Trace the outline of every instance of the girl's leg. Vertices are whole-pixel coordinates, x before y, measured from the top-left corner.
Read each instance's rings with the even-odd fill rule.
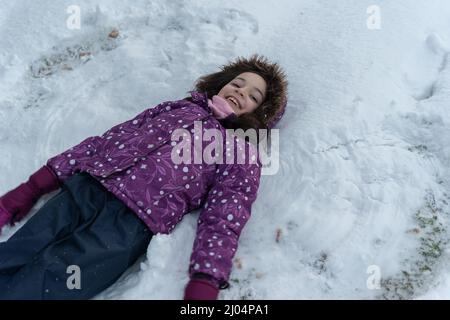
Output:
[[[118,199],[93,178],[87,175],[80,175],[77,179],[73,179],[67,185],[69,193],[72,197],[72,205],[70,210],[78,212],[79,222],[72,231],[59,237],[44,248],[29,262],[8,278],[4,285],[0,280],[0,298],[5,299],[86,299],[91,298],[112,284],[145,252],[151,238],[153,234],[138,217]]]
[[[29,262],[52,242],[59,238],[65,237],[73,232],[77,225],[80,219],[78,210],[73,210],[73,202],[71,194],[64,184],[61,191],[48,201],[15,233],[5,242],[0,243],[0,288],[1,290],[3,275],[13,274]]]

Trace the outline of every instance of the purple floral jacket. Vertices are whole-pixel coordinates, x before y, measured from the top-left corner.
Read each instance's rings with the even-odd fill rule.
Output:
[[[57,175],[62,182],[77,172],[87,172],[99,181],[111,192],[119,198],[143,220],[153,233],[170,233],[185,214],[201,207],[198,225],[189,267],[190,278],[196,273],[203,273],[211,276],[217,280],[221,289],[227,288],[233,260],[242,229],[250,217],[252,204],[257,196],[262,166],[256,148],[250,143],[234,135],[234,151],[230,151],[225,129],[209,108],[206,93],[192,91],[190,100],[166,101],[153,108],[146,109],[134,118],[111,128],[101,136],[90,137],[66,151],[49,159],[46,163]],[[223,163],[207,164],[202,158],[201,163],[194,163],[194,152],[192,152],[191,164],[175,164],[170,156],[177,144],[171,137],[173,131],[178,128],[186,129],[192,142],[201,139],[194,130],[194,121],[201,121],[203,133],[206,129],[218,129],[224,138],[222,145],[224,152],[234,152],[234,164],[225,163],[225,153]],[[238,150],[242,152],[242,142],[250,155],[246,153],[247,160],[243,163],[237,162]],[[204,151],[212,142],[203,138],[201,143]]]

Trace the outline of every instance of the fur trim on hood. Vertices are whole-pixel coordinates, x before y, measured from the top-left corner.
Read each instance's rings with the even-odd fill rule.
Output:
[[[200,77],[195,85],[195,89],[200,92],[205,92],[209,98],[215,95],[228,83],[240,74],[246,72],[252,72],[258,74],[266,81],[267,85],[266,99],[257,109],[250,113],[242,115],[228,124],[232,127],[240,127],[244,129],[251,128],[264,128],[271,129],[277,124],[284,114],[287,105],[288,83],[285,73],[277,63],[271,62],[265,57],[254,53],[250,58],[239,57],[233,61],[221,66],[220,71]]]
[[[265,101],[258,109],[264,113],[264,123],[269,129],[274,127],[280,120],[283,116],[287,105],[288,83],[285,73],[277,63],[270,62],[266,57],[255,54],[248,58],[240,57],[231,63],[222,67],[223,72],[237,73],[250,72],[256,73],[263,77],[267,84],[267,92]]]

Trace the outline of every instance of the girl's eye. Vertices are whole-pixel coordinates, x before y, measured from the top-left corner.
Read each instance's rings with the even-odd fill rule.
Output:
[[[256,102],[258,102],[256,98],[254,96],[250,97]],[[238,87],[240,87],[235,83],[231,83],[231,85]]]

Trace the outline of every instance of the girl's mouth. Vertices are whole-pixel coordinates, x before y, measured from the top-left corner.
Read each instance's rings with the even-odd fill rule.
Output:
[[[228,100],[234,104],[237,108],[240,108],[239,105],[238,101],[233,97],[230,96],[226,99]]]

